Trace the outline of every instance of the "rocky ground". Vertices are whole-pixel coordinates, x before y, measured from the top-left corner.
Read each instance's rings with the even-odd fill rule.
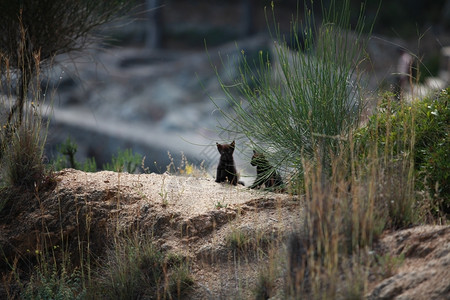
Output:
[[[21,263],[34,261],[36,251],[42,251],[45,244],[49,248],[66,245],[73,259],[77,261],[78,246],[90,242],[90,250],[95,257],[102,257],[106,249],[118,233],[141,232],[143,238],[153,239],[160,250],[178,254],[189,259],[192,263],[191,271],[195,283],[189,294],[190,299],[252,298],[261,260],[248,258],[237,261],[228,243],[231,232],[239,231],[251,236],[281,241],[291,232],[298,229],[304,217],[304,199],[288,195],[250,190],[244,187],[215,183],[213,179],[203,176],[177,176],[166,174],[133,174],[109,172],[87,173],[70,169],[66,169],[57,174],[57,183],[55,188],[36,197],[30,197],[30,203],[14,204],[3,209],[0,224],[0,244],[4,257],[13,262],[16,257]],[[375,279],[371,284],[368,299],[449,299],[450,291],[450,226],[422,226],[395,232],[386,232],[377,246],[380,255],[388,254],[394,257],[405,257],[398,268],[393,268],[387,279],[380,282]],[[8,274],[8,267],[3,259],[0,268],[4,277]]]

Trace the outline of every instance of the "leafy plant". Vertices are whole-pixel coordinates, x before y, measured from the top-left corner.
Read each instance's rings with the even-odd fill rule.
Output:
[[[228,204],[223,204],[222,202],[218,201],[215,205],[216,210],[217,209],[226,208],[228,207]]]
[[[77,168],[77,165],[75,159],[75,155],[77,151],[77,145],[70,140],[70,137],[68,137],[67,140],[58,147],[58,150],[61,154],[66,156],[68,160],[69,164],[71,168]]]
[[[436,95],[428,97],[413,104],[411,110],[417,110],[415,125],[415,131],[416,135],[415,142],[415,167],[417,179],[416,182],[418,188],[428,188],[437,199],[441,198],[443,202],[440,206],[444,213],[450,214],[450,121],[450,87]]]
[[[37,299],[47,300],[85,299],[86,291],[81,283],[80,274],[76,271],[69,274],[65,268],[59,271],[55,265],[49,270],[37,268],[26,285],[22,294],[22,299],[30,300]]]

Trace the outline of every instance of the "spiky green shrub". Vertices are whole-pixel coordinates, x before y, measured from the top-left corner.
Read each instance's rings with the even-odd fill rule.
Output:
[[[271,50],[272,56],[261,50],[257,61],[251,61],[244,50],[241,51],[240,74],[236,79],[223,78],[217,74],[220,83],[226,95],[226,103],[221,103],[215,99],[215,103],[229,121],[230,125],[223,128],[233,135],[249,141],[249,146],[266,156],[268,160],[278,167],[283,166],[301,177],[302,157],[307,156],[311,158],[319,151],[323,168],[329,169],[330,161],[329,153],[338,151],[340,141],[359,120],[360,112],[363,107],[361,89],[361,74],[357,68],[363,58],[366,39],[362,34],[364,26],[361,13],[357,26],[352,28],[350,24],[349,1],[345,1],[339,6],[336,1],[331,1],[329,7],[322,7],[323,19],[320,26],[316,25],[313,11],[306,6],[303,23],[293,22],[292,36],[286,40],[277,29],[274,35],[277,40]],[[288,44],[294,44],[298,50],[293,50]],[[298,34],[297,28],[303,28]],[[226,111],[231,106],[231,112]]]

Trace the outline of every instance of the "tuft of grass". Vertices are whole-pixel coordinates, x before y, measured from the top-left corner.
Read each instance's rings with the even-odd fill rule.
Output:
[[[259,300],[269,299],[273,294],[274,292],[275,279],[276,279],[275,275],[269,267],[267,267],[262,270],[259,271],[256,286],[253,291],[254,295],[254,299]]]
[[[250,234],[245,232],[241,229],[235,228],[233,228],[229,235],[226,238],[226,243],[231,250],[240,252],[249,251],[249,249],[253,244],[253,247],[255,243],[254,238],[250,236]]]
[[[169,253],[165,258],[165,262],[170,269],[171,269],[170,274],[168,281],[168,285],[169,289],[166,294],[167,294],[168,298],[179,298],[184,295],[195,282],[191,274],[190,268],[189,264],[183,257]]]
[[[4,177],[5,183],[9,186],[18,188],[33,189],[37,186],[41,185],[46,176],[46,171],[43,159],[43,148],[45,141],[41,134],[40,128],[39,124],[24,123],[14,130],[11,136],[9,145],[5,147],[4,162]]]
[[[42,120],[41,93],[40,89],[36,88],[40,80],[39,57],[36,57],[34,62],[36,66],[33,78],[30,78],[23,84],[28,86],[33,99],[29,102],[26,102],[21,110],[21,116],[4,120],[2,115],[2,125],[0,131],[0,155],[2,170],[2,180],[6,186],[18,188],[33,189],[41,184],[48,174],[44,166],[43,154],[47,133],[47,123]],[[0,91],[4,94],[0,96],[1,104],[6,112],[10,112],[14,109],[10,107],[15,97],[12,92],[11,81],[18,71],[10,68],[10,61],[0,52],[0,70],[5,76],[6,80],[0,83]]]
[[[339,282],[339,286],[337,289],[337,299],[348,300],[355,300],[364,299],[367,289],[369,268],[370,260],[365,261],[361,259],[361,255],[356,255],[352,258],[348,259],[344,259],[342,265],[343,266],[342,271],[343,273],[341,277]]]
[[[253,290],[254,298],[257,299],[268,299],[272,297],[277,298],[280,297],[274,297],[277,292],[277,279],[279,278],[282,268],[282,264],[279,263],[279,247],[274,243],[270,245],[270,246],[267,252],[267,261],[261,261],[260,268],[257,279],[256,284]]]
[[[15,69],[10,57],[4,53],[0,53],[0,72],[3,76],[0,85],[0,103],[2,110],[0,117],[0,181],[2,196],[0,202],[0,210],[7,206],[10,201],[19,201],[23,199],[20,195],[37,192],[53,186],[53,177],[50,171],[45,168],[43,151],[47,135],[48,123],[43,120],[42,102],[40,82],[40,58],[37,54],[31,62],[33,70],[31,77],[24,78],[16,83],[15,79],[25,66],[19,64]],[[27,101],[20,106],[18,114],[13,113],[17,107],[12,104],[18,97],[14,92],[15,88],[25,90],[30,97],[30,101]],[[19,55],[25,50],[21,48],[16,50]],[[22,87],[17,87],[21,83]],[[18,29],[23,30],[22,26]]]
[[[207,171],[204,165],[204,160],[198,166],[188,161],[186,155],[181,151],[181,158],[179,163],[177,167],[173,157],[169,151],[168,156],[170,163],[166,167],[166,172],[170,174],[178,175],[183,176],[192,176],[197,178],[202,177],[207,177]]]
[[[227,248],[232,251],[234,257],[251,258],[256,258],[258,259],[265,256],[270,252],[271,248],[275,248],[279,246],[278,235],[274,232],[266,232],[259,230],[254,230],[250,228],[241,227],[237,228],[233,226],[230,232],[225,238],[225,243]]]
[[[404,260],[405,259],[404,254],[397,256],[386,253],[388,254],[380,255],[376,255],[376,260],[379,270],[379,274],[384,280],[384,278],[388,278],[394,275],[399,267],[403,264]]]
[[[106,259],[102,264],[101,269],[98,273],[96,280],[96,284],[89,290],[93,298],[108,299],[164,298],[178,298],[193,284],[193,280],[189,273],[189,266],[188,262],[178,256],[161,253],[149,238],[144,236],[140,237],[134,236],[132,237],[118,237],[113,247],[108,251]]]

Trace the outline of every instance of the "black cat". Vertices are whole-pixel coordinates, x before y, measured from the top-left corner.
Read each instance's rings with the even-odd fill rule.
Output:
[[[233,157],[233,153],[235,148],[235,140],[230,144],[220,144],[216,143],[218,150],[220,154],[220,160],[217,169],[217,175],[215,181],[219,183],[223,182],[227,182],[233,185],[237,185],[237,183],[244,185],[241,181],[238,181],[238,177]]]
[[[257,173],[255,181],[250,187],[251,189],[258,188],[263,185],[267,188],[272,188],[276,189],[284,187],[283,180],[274,167],[272,167],[268,161],[262,153],[259,153],[253,150],[253,155],[251,161],[251,165],[257,167]]]

